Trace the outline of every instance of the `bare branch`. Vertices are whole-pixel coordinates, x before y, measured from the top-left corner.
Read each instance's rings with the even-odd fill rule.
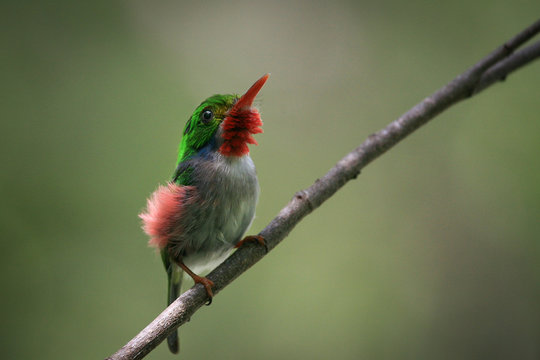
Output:
[[[510,73],[540,57],[540,41],[514,53],[518,48],[540,31],[540,19],[504,44],[445,86],[426,98],[400,117],[378,132],[369,136],[365,142],[341,159],[330,171],[308,188],[299,192],[259,234],[265,238],[269,251],[278,245],[301,220],[319,206],[350,180],[357,177],[362,168],[391,148],[400,141],[440,113],[463,99],[471,97],[499,80],[505,79]],[[108,359],[141,359],[165,339],[172,330],[188,321],[191,317],[207,300],[206,291],[202,285],[198,284],[184,293],[134,338]],[[253,244],[242,247],[207,276],[215,283],[214,294],[216,294],[259,260],[267,254],[264,247]]]
[[[540,41],[523,49],[516,51],[513,55],[502,60],[490,68],[484,73],[473,93],[478,93],[495,82],[505,80],[507,75],[518,68],[523,66],[536,59],[540,56]]]

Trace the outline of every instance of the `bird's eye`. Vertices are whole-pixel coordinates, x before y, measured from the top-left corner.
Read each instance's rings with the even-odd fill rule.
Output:
[[[211,110],[207,109],[208,110],[204,110],[201,115],[201,119],[204,124],[208,124],[213,120],[214,116],[213,112]]]

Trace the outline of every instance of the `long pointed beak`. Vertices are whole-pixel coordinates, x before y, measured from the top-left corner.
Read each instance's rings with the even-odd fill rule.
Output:
[[[241,111],[251,107],[256,96],[259,92],[267,80],[270,74],[265,74],[250,87],[245,94],[240,97],[240,98],[232,108],[236,111]]]

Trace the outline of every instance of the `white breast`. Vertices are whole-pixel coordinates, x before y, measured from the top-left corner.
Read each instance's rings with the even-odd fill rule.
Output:
[[[259,187],[253,162],[249,155],[238,157],[225,157],[217,152],[210,161],[198,164],[196,177],[200,180],[196,185],[198,193],[204,197],[203,202],[208,205],[201,214],[197,226],[198,230],[191,234],[189,241],[196,246],[197,250],[184,256],[184,262],[191,269],[197,273],[210,269],[221,263],[230,252],[236,243],[241,240],[254,217],[259,194]]]

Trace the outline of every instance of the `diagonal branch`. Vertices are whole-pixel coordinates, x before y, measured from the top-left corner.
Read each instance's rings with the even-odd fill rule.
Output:
[[[400,117],[378,132],[371,135],[358,147],[341,159],[330,171],[308,188],[299,192],[260,233],[265,239],[269,251],[280,243],[305,216],[312,212],[350,180],[356,178],[364,167],[424,124],[449,107],[464,99],[471,97],[498,81],[503,80],[512,72],[540,57],[540,41],[516,52],[516,50],[540,31],[540,20],[538,20],[446,85],[422,101]],[[165,339],[170,332],[187,321],[208,299],[203,285],[198,284],[184,293],[136,336],[108,359],[141,359]],[[266,255],[264,247],[253,244],[244,246],[234,253],[207,276],[214,282],[214,295],[219,292],[236,278]]]

